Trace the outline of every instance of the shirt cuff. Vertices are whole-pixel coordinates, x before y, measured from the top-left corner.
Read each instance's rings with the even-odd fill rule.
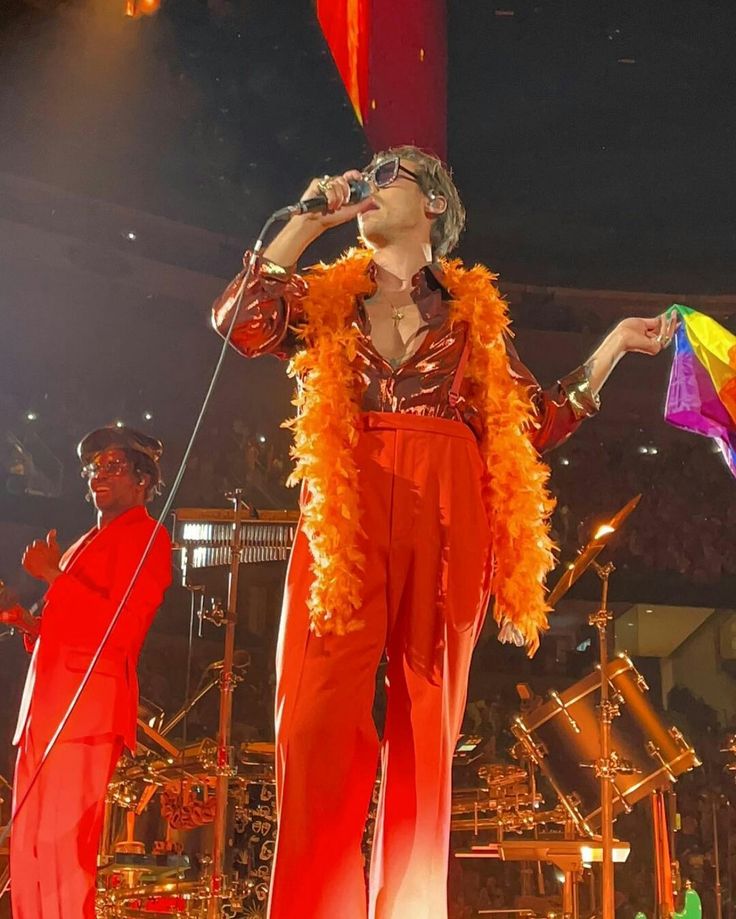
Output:
[[[294,273],[295,266],[290,266],[286,267],[276,263],[261,255],[257,260],[258,272],[260,276],[270,280],[288,281]],[[246,267],[249,263],[252,253],[248,249],[243,256],[243,263]]]
[[[595,415],[600,410],[600,397],[593,392],[584,366],[581,366],[560,380],[559,384],[566,397],[576,419],[581,420]]]

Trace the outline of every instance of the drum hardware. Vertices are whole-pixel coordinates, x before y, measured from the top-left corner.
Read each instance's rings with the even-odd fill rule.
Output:
[[[491,858],[506,861],[541,861],[553,864],[564,873],[562,914],[577,919],[578,910],[577,885],[585,865],[600,861],[603,855],[601,841],[587,838],[572,838],[570,839],[540,840],[535,839],[505,840],[484,845],[473,845],[470,849],[456,852],[456,858]],[[625,861],[628,857],[630,849],[629,843],[615,840],[611,851],[617,861]]]
[[[653,741],[649,741],[646,746],[646,750],[651,757],[660,763],[663,768],[672,782],[675,782],[675,775],[671,772],[670,764],[666,762],[659,748]],[[678,730],[679,737],[682,738],[682,736]]]
[[[219,679],[219,675],[210,678],[204,686],[189,700],[169,719],[162,725],[160,732],[163,737],[167,736],[180,721],[183,720],[194,707],[211,689],[218,685]]]
[[[618,707],[611,697],[608,672],[608,624],[614,616],[608,608],[608,595],[609,579],[615,568],[611,562],[601,565],[594,561],[639,502],[642,495],[637,495],[615,514],[608,523],[599,527],[593,537],[580,552],[578,558],[560,579],[548,598],[549,607],[553,607],[579,577],[591,566],[601,580],[601,603],[598,610],[590,614],[587,622],[597,630],[599,647],[600,693],[599,720],[600,724],[600,752],[596,774],[600,782],[601,815],[603,855],[602,862],[602,919],[614,919],[615,908],[614,897],[614,872],[612,852],[613,840],[613,784],[617,775],[617,762],[612,758],[611,737],[611,725],[614,717],[619,715]]]
[[[682,737],[664,729],[656,714],[643,695],[649,688],[625,655],[614,661],[608,659],[608,625],[612,618],[608,603],[609,579],[615,568],[611,562],[601,565],[595,560],[640,501],[641,495],[637,495],[615,514],[608,523],[601,526],[558,582],[548,597],[548,604],[553,607],[572,585],[591,566],[601,582],[601,600],[599,609],[589,615],[588,622],[598,633],[599,671],[595,689],[601,695],[596,717],[583,727],[583,734],[597,730],[599,741],[597,755],[592,764],[599,791],[602,858],[602,919],[614,919],[613,821],[616,807],[628,809],[648,791],[673,781],[676,775],[699,764],[694,751],[686,745]],[[644,756],[658,760],[660,767],[652,775],[640,752],[624,729],[632,724],[636,731],[645,735]],[[627,726],[614,728],[614,719],[620,719],[625,710]],[[640,781],[627,781],[627,777],[646,771],[647,776]],[[582,695],[579,700],[571,697],[571,704],[584,703]],[[636,679],[632,681],[628,671],[636,673]],[[588,821],[597,815],[593,810]],[[574,687],[568,693],[574,697]]]
[[[668,730],[668,732],[675,742],[682,745],[686,744],[684,737],[680,730],[675,726],[671,726]],[[647,690],[649,688],[645,682],[644,684]]]
[[[557,796],[558,800],[581,835],[593,837],[593,831],[582,814],[579,804],[573,795],[564,791],[549,766],[548,757],[549,751],[544,744],[535,741],[521,718],[517,717],[512,725],[512,731],[521,744],[521,748],[536,766],[551,785]]]
[[[593,768],[598,779],[605,773],[608,778],[615,778],[617,774],[626,775],[638,774],[642,771],[633,765],[631,761],[620,758],[614,749],[609,758],[609,762],[605,762],[598,760],[591,762],[584,762],[580,763],[580,768]],[[631,810],[626,801],[622,798],[622,804],[625,808],[627,813]]]
[[[478,768],[478,776],[484,780],[489,789],[496,788],[507,788],[511,785],[523,788],[528,788],[530,783],[530,774],[528,770],[523,768],[512,765],[500,764],[487,764]]]
[[[227,622],[227,614],[221,600],[219,599],[213,599],[212,604],[209,608],[202,607],[198,613],[200,622],[204,620],[210,622],[219,628]]]
[[[557,703],[561,712],[567,719],[571,727],[575,733],[580,733],[580,727],[568,711],[566,705],[556,691],[552,690],[549,695],[552,700]]]

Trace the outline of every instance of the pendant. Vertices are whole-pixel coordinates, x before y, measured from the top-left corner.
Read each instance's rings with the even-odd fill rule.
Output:
[[[399,309],[392,305],[392,316],[394,324],[397,327],[404,317],[404,313]]]

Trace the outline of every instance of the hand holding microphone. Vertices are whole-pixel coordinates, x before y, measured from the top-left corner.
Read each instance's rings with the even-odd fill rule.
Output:
[[[341,175],[313,179],[301,197],[300,201],[277,212],[277,219],[301,218],[313,226],[317,225],[321,230],[340,225],[354,219],[357,215],[373,206],[370,200],[371,189],[369,184],[358,170],[350,170]]]

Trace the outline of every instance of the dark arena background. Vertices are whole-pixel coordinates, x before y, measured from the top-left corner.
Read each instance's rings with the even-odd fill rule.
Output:
[[[74,449],[90,429],[120,421],[163,440],[163,480],[173,483],[219,352],[209,306],[241,266],[242,255],[271,211],[298,199],[311,178],[366,166],[375,151],[406,142],[434,148],[451,166],[469,217],[458,251],[466,263],[487,263],[510,303],[519,355],[546,386],[580,364],[618,321],[628,316],[654,316],[681,302],[736,330],[736,186],[733,181],[736,5],[726,0],[319,0],[2,0],[0,7],[0,577],[28,608],[42,598],[41,584],[20,567],[24,546],[56,527],[63,548],[94,523]],[[190,542],[186,573],[181,548],[173,552],[174,580],[140,655],[139,756],[121,763],[110,786],[98,882],[97,916],[265,917],[276,822],[273,755],[274,657],[285,566],[299,491],[288,487],[292,383],[275,357],[249,361],[228,354],[173,507],[200,510],[167,522],[179,547]],[[615,917],[697,915],[688,891],[697,891],[706,919],[733,919],[736,888],[736,746],[736,507],[733,477],[710,441],[666,425],[663,410],[671,359],[631,355],[603,391],[601,414],[548,456],[556,505],[552,530],[560,551],[556,582],[603,524],[637,494],[640,504],[612,535],[599,561],[611,562],[605,642],[619,717],[612,718],[613,747],[627,764],[616,779],[615,834]],[[601,606],[601,581],[590,567],[558,602],[537,656],[499,641],[490,615],[478,640],[455,762],[448,894],[450,919],[482,916],[612,916],[602,886],[605,839],[593,761],[598,761],[599,630],[587,620]],[[287,548],[240,565],[234,657],[226,656],[227,563],[198,567],[214,531],[204,532],[235,488],[263,515]],[[8,823],[16,752],[11,742],[29,658],[18,635],[0,624],[0,827]],[[235,674],[224,867],[232,895],[210,905],[217,766],[218,683],[224,660]],[[330,260],[355,239],[352,223],[323,237],[308,256]],[[380,732],[384,717],[381,665],[374,714]],[[187,701],[209,686],[185,717],[166,725]],[[7,839],[0,848],[0,890],[8,859]],[[0,900],[0,917],[11,916],[8,892]],[[374,806],[365,830],[369,850]],[[227,532],[218,559],[227,562]]]

